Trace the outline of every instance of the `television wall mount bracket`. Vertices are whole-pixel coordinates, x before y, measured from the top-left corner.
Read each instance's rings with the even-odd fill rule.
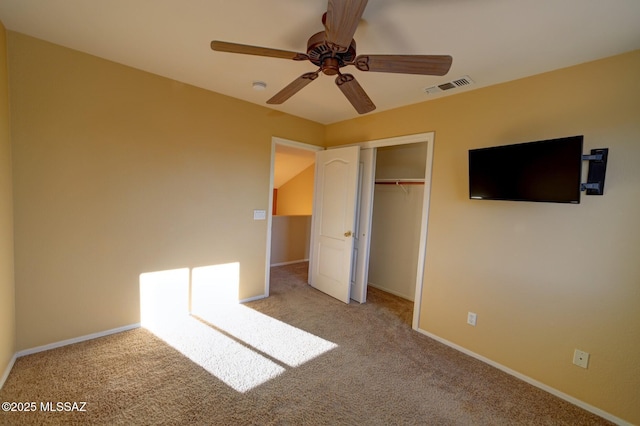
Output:
[[[589,161],[589,166],[587,179],[587,183],[582,183],[580,187],[581,191],[586,191],[586,195],[603,195],[604,187],[609,148],[601,148],[599,149],[592,149],[589,155],[582,155],[582,161]]]

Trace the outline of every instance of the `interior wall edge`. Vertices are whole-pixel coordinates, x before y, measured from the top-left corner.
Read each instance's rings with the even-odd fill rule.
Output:
[[[1,390],[9,375],[17,358],[18,358],[17,354],[14,354],[10,360],[3,373],[0,377],[0,390]]]
[[[15,244],[14,231],[13,177],[11,121],[9,88],[8,49],[7,31],[4,23],[0,20],[0,373],[0,389],[3,386],[15,362],[16,338],[15,278],[15,263],[14,248]]]

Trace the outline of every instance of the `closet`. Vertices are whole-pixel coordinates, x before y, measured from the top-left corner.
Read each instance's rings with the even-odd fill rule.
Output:
[[[376,159],[374,197],[372,217],[368,278],[368,285],[414,302],[422,215],[427,143],[418,143],[377,148]]]

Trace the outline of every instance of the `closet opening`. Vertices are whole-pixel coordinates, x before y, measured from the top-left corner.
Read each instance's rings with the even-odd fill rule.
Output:
[[[427,142],[380,147],[376,148],[375,174],[367,287],[367,297],[383,298],[393,300],[388,294],[402,298],[397,301],[398,314],[403,316],[410,325],[415,300],[421,237],[420,230],[423,218],[425,174],[427,151]]]

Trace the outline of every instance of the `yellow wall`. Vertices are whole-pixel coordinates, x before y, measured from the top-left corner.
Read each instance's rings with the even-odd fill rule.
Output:
[[[376,160],[375,179],[424,179],[427,153],[427,143],[423,142],[417,143],[377,148]]]
[[[139,275],[146,272],[240,262],[240,299],[264,294],[267,221],[253,221],[253,209],[268,209],[271,139],[276,136],[318,145],[323,143],[324,127],[319,124],[183,84],[12,32],[9,33],[9,61],[13,146],[15,222],[15,266],[17,330],[17,351],[139,322]]]
[[[640,51],[440,99],[327,126],[327,142],[330,146],[435,130],[434,158],[423,299],[420,315],[420,328],[630,422],[640,424],[640,278],[640,84]],[[583,196],[580,205],[468,200],[467,152],[472,148],[575,135],[585,134],[585,153],[593,148],[610,147],[605,196]],[[574,347],[591,353],[589,369],[581,369],[571,363]],[[465,324],[468,310],[479,314],[476,328]]]
[[[0,21],[0,377],[2,377],[13,357],[15,350],[15,308],[14,287],[13,228],[12,179],[11,166],[10,121],[8,91],[7,58],[6,43],[6,30]]]
[[[311,215],[313,206],[314,176],[315,165],[311,165],[306,169],[278,188],[277,203],[277,215]]]
[[[272,217],[272,224],[270,264],[275,265],[304,261],[309,259],[310,247],[311,221],[311,216],[298,215],[294,216],[283,216],[280,215]]]

